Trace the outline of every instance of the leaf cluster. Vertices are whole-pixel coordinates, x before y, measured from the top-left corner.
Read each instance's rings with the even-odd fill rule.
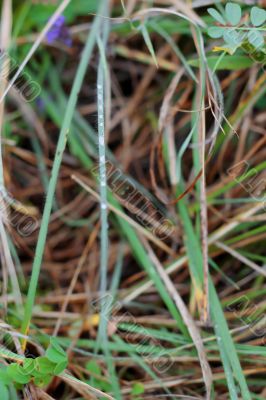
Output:
[[[209,27],[208,32],[209,36],[213,38],[219,38],[223,37],[226,47],[231,54],[233,54],[237,48],[247,41],[256,49],[261,49],[264,45],[264,36],[263,34],[266,29],[264,25],[266,20],[266,11],[256,6],[252,7],[250,11],[248,21],[246,18],[242,18],[242,10],[239,4],[228,2],[225,7],[224,16],[214,8],[208,8],[208,12],[215,20],[219,25]]]
[[[46,351],[44,356],[40,356],[35,358],[25,358],[23,362],[19,364],[16,362],[11,363],[7,366],[2,366],[0,369],[0,380],[1,400],[10,400],[8,386],[14,383],[18,388],[32,381],[36,386],[43,387],[50,383],[54,376],[58,375],[64,371],[68,363],[68,357],[55,338],[51,338],[49,346]]]

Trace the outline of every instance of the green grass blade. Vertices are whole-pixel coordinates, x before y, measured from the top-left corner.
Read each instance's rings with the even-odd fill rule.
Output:
[[[48,228],[58,176],[66,143],[79,93],[96,40],[98,27],[100,23],[100,17],[96,17],[91,30],[88,35],[85,47],[83,52],[81,58],[71,92],[60,132],[53,166],[51,176],[49,183],[47,196],[44,208],[42,220],[35,253],[31,276],[24,313],[24,317],[21,330],[23,334],[27,333],[31,319],[33,307],[35,299],[38,282],[43,256],[47,236]],[[26,344],[24,340],[24,346]]]

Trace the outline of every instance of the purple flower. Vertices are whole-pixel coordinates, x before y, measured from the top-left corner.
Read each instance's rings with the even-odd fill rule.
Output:
[[[40,97],[37,97],[36,102],[37,109],[42,113],[44,112],[45,108],[45,104],[44,100]]]
[[[63,42],[66,46],[71,47],[72,44],[72,40],[70,36],[69,30],[65,23],[65,17],[61,14],[54,23],[46,35],[47,43],[51,44],[58,40],[59,41]]]

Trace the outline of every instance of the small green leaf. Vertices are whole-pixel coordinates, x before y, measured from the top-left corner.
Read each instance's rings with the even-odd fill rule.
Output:
[[[30,374],[28,374],[24,371],[22,367],[16,363],[11,363],[7,368],[7,372],[10,377],[13,381],[18,383],[25,384],[29,382],[31,378]]]
[[[51,337],[50,340],[50,345],[59,353],[65,356],[66,358],[66,354],[64,350],[60,345],[57,339],[53,337]]]
[[[58,343],[58,342],[55,338],[51,338],[50,340],[50,344],[47,350],[46,351],[46,356],[48,359],[56,364],[67,361],[67,356],[65,352]]]
[[[58,375],[63,372],[66,368],[68,364],[68,363],[67,359],[66,361],[61,362],[57,364],[54,368],[53,373],[54,375]]]
[[[255,6],[253,7],[252,7],[250,15],[251,21],[251,23],[255,26],[259,26],[263,24],[266,20],[266,12],[265,10]]]
[[[45,375],[40,377],[35,377],[34,380],[34,384],[39,387],[43,387],[48,385],[51,381],[53,378],[53,376],[49,375]]]
[[[237,47],[241,45],[242,41],[241,35],[235,30],[233,29],[228,29],[230,30],[225,30],[223,37],[226,43],[233,47]]]
[[[98,363],[94,360],[90,360],[90,361],[86,363],[86,368],[91,374],[96,375],[87,382],[90,384],[96,385],[99,389],[104,391],[108,393],[109,392],[112,390],[112,387],[109,382],[104,381],[106,380],[100,379],[99,379],[95,376],[102,377],[100,378],[104,378],[100,367]]]
[[[49,374],[53,374],[54,369],[56,365],[56,364],[46,357],[44,356],[40,357],[39,356],[36,360],[35,367],[35,372],[32,374],[35,376],[45,375],[51,373]]]
[[[142,383],[138,382],[134,383],[132,388],[131,393],[134,396],[136,396],[144,393],[145,389]]]
[[[226,23],[224,19],[220,13],[214,8],[208,8],[207,10],[208,12],[215,20],[223,25],[226,25]]]
[[[24,361],[22,366],[21,366],[23,370],[24,370],[27,375],[31,375],[35,368],[35,359],[30,358],[26,358]]]
[[[248,39],[249,43],[255,47],[256,48],[262,47],[264,44],[264,39],[263,35],[259,32],[254,30],[250,31],[249,31],[248,35]]]
[[[228,2],[230,3],[227,3],[225,8],[226,16],[227,19],[230,24],[234,26],[238,25],[241,19],[242,12],[240,7],[239,4]]]
[[[219,38],[223,36],[224,32],[225,29],[222,27],[214,26],[209,28],[208,29],[208,35],[213,38]]]
[[[12,380],[7,372],[7,367],[1,367],[0,370],[0,383],[7,384],[7,385],[11,383],[12,381]]]
[[[0,382],[0,388],[1,400],[9,400],[10,398],[8,389],[6,385],[1,381]]]
[[[96,375],[101,376],[101,369],[97,362],[93,360],[91,360],[86,363],[86,369],[90,372]]]

